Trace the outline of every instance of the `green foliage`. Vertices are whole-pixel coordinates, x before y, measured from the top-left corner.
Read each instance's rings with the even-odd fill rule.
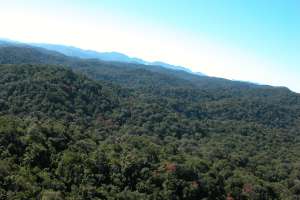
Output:
[[[300,96],[283,88],[275,88],[210,78],[199,78],[176,71],[164,70],[158,67],[147,70],[145,66],[132,64],[110,63],[93,60],[81,60],[45,52],[35,55],[35,50],[28,50],[20,54],[13,54],[21,49],[9,49],[11,57],[2,58],[2,63],[8,60],[23,63],[31,63],[19,59],[26,58],[36,64],[8,65],[0,65],[0,199],[41,199],[45,200],[60,199],[142,199],[149,200],[160,199],[185,200],[202,199],[212,200],[239,199],[294,199],[300,196],[300,157],[299,153],[300,129]],[[72,66],[76,73],[69,69],[50,65],[40,65],[48,63]]]
[[[87,121],[98,116],[102,116],[111,111],[113,107],[118,101],[109,95],[109,91],[104,88],[99,84],[87,79],[82,76],[75,74],[70,70],[57,67],[26,65],[4,65],[0,67],[0,102],[2,102],[2,106],[0,108],[0,113],[26,116],[30,115],[39,118],[54,118],[63,119],[70,122],[79,121]]]

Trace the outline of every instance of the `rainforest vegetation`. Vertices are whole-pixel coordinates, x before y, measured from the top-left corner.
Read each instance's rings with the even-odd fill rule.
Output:
[[[129,63],[107,62],[92,59],[86,60],[64,56],[58,53],[26,46],[27,47],[0,47],[0,199],[11,199],[72,200],[76,199],[163,200],[249,200],[277,199],[292,200],[300,197],[300,95],[292,92],[286,88],[280,88],[196,75],[155,66],[149,66]]]

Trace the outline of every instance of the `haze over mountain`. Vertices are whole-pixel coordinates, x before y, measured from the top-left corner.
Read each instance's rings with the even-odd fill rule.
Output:
[[[197,71],[196,73],[185,67],[172,65],[159,61],[151,62],[145,61],[139,58],[130,57],[124,54],[117,52],[100,52],[89,50],[84,50],[76,47],[61,45],[50,44],[36,43],[30,43],[30,45],[31,45],[44,48],[50,50],[56,51],[64,54],[68,56],[72,56],[82,58],[95,58],[106,61],[113,61],[122,62],[135,63],[149,65],[157,65],[176,70],[182,70],[190,73],[194,73],[200,75],[205,75]]]
[[[195,72],[203,72],[210,76],[221,77],[233,80],[241,80],[277,86],[286,86],[299,93],[300,89],[298,83],[300,71],[299,64],[299,52],[300,40],[298,23],[300,16],[298,9],[300,3],[296,0],[276,1],[271,4],[266,1],[255,0],[251,1],[235,1],[228,3],[224,1],[219,2],[199,0],[183,1],[174,4],[173,0],[158,1],[114,0],[92,1],[44,1],[39,3],[35,0],[22,1],[18,0],[6,1],[1,4],[0,21],[2,25],[0,37],[10,38],[30,43],[64,44],[81,48],[95,50],[99,52],[119,52],[151,62],[158,60],[171,64],[188,67]]]
[[[198,72],[194,72],[187,68],[179,66],[171,65],[160,61],[152,62],[145,61],[141,59],[137,58],[133,58],[121,53],[117,52],[100,52],[89,50],[84,50],[76,47],[61,45],[54,44],[38,43],[28,43],[28,44],[12,40],[6,39],[1,39],[0,37],[0,45],[9,45],[14,46],[12,45],[22,46],[26,45],[38,47],[58,52],[63,54],[67,56],[82,58],[87,59],[99,59],[104,61],[108,61],[123,62],[140,64],[149,65],[156,65],[176,70],[180,70],[199,75],[203,76],[205,74]]]

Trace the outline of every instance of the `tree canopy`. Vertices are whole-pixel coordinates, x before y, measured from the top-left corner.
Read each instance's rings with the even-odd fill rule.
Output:
[[[300,196],[300,148],[300,95],[292,92],[285,88],[276,88],[207,77],[199,77],[182,72],[134,64],[116,63],[65,57],[59,54],[54,56],[64,58],[63,62],[59,59],[53,63],[48,60],[45,52],[35,55],[36,49],[30,49],[30,57],[24,56],[24,60],[20,60],[21,53],[11,55],[11,59],[7,61],[7,48],[4,53],[0,47],[0,60],[6,65],[0,65],[0,199],[40,199],[44,200],[61,199],[143,199],[147,200],[164,199],[180,200],[205,199],[211,200],[248,199],[294,199]],[[13,47],[10,51],[22,51],[22,48]]]

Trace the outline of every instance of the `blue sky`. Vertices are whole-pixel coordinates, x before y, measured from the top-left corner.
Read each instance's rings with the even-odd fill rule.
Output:
[[[1,28],[0,37],[8,38],[28,42],[40,42],[57,43],[78,46],[82,48],[103,51],[118,51],[135,57],[139,57],[150,61],[159,60],[188,67],[195,71],[199,71],[209,75],[238,80],[242,80],[279,86],[286,86],[295,91],[300,92],[300,0],[150,0],[90,0],[40,1],[34,0],[20,1],[16,0],[6,1],[0,0],[0,20]]]

